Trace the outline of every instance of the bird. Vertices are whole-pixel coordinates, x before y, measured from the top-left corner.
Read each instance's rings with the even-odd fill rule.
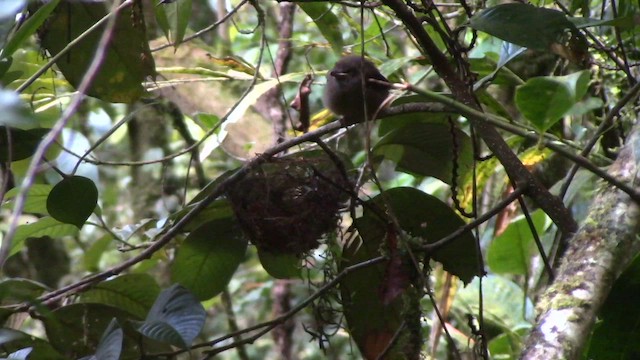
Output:
[[[379,107],[389,95],[389,86],[368,80],[373,79],[388,82],[372,62],[359,55],[350,55],[342,58],[335,64],[332,70],[328,72],[323,97],[324,106],[335,114],[343,117],[345,123],[349,125],[373,119]],[[365,90],[363,93],[362,82],[363,74],[365,79]]]

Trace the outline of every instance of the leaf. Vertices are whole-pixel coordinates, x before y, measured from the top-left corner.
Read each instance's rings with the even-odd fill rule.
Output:
[[[12,302],[31,302],[41,295],[47,290],[50,289],[45,285],[32,280],[19,278],[11,278],[0,281],[0,303],[6,304]]]
[[[162,3],[156,6],[156,15],[159,24],[165,35],[169,41],[174,43],[176,49],[183,39],[191,16],[192,8],[192,0],[181,0],[172,2]]]
[[[530,268],[530,260],[538,251],[528,224],[523,215],[516,220],[512,221],[502,234],[492,241],[487,250],[487,263],[493,273],[502,274],[506,273],[520,275],[525,275],[529,274]],[[539,236],[544,232],[547,220],[546,214],[542,210],[538,210],[531,215],[536,230]]]
[[[44,22],[61,0],[53,0],[46,3],[31,15],[29,17],[17,30],[6,43],[0,54],[0,59],[6,59],[13,55],[16,50],[20,49]]]
[[[169,343],[182,348],[187,348],[201,331],[206,317],[206,312],[196,297],[183,287],[178,284],[175,284],[161,292],[143,323],[139,324],[137,330],[144,335],[153,339]]]
[[[135,5],[125,8],[118,13],[114,32],[103,62],[87,93],[91,96],[110,102],[132,103],[145,93],[141,84],[148,76],[155,76],[155,68],[146,37],[140,2],[135,2]],[[106,15],[107,11],[103,2],[73,2],[65,1],[58,5],[39,32],[41,45],[52,55],[58,54],[68,45],[69,41],[75,39]],[[65,56],[59,59],[56,64],[70,84],[76,88],[82,81],[93,58],[102,33],[104,29],[104,25],[83,37]]]
[[[226,218],[213,220],[202,225],[190,233],[180,247],[171,268],[171,276],[173,281],[181,284],[193,292],[198,299],[203,300],[209,299],[224,290],[238,266],[243,261],[247,246],[247,241],[233,220]]]
[[[483,303],[484,319],[489,324],[497,327],[505,331],[518,331],[519,329],[532,327],[532,322],[534,314],[533,305],[530,299],[526,297],[522,289],[515,283],[499,275],[487,275],[483,280]],[[479,282],[476,278],[470,285],[458,290],[454,299],[453,308],[460,313],[479,314],[478,291]]]
[[[111,234],[107,234],[102,237],[94,242],[84,253],[84,266],[86,270],[90,272],[94,272],[99,271],[99,263],[104,253],[112,242],[113,238]]]
[[[525,84],[517,88],[515,98],[515,102],[518,108],[527,119],[541,132],[545,132],[565,115],[571,108],[575,102],[575,97],[566,85],[550,77],[537,77],[528,80]]]
[[[335,54],[341,55],[344,44],[341,29],[341,23],[337,16],[331,11],[332,5],[327,3],[317,3],[301,2],[297,4],[315,23],[318,29],[330,44]]]
[[[539,8],[528,4],[518,3],[508,3],[485,9],[475,14],[470,20],[470,27],[482,31],[508,42],[524,47],[539,50],[548,50],[553,43],[558,43],[566,30],[574,30],[575,27],[562,12],[553,9]]]
[[[364,358],[370,359],[377,358],[391,341],[401,325],[403,320],[402,313],[403,309],[402,298],[398,297],[390,303],[385,305],[379,291],[381,285],[384,281],[385,264],[378,264],[353,271],[345,276],[340,283],[341,300],[348,330],[361,352]],[[383,242],[382,237],[372,239],[365,239],[361,242],[354,241],[344,246],[342,256],[337,269],[341,272],[346,268],[380,256],[380,248]]]
[[[5,328],[0,328],[0,345],[2,346],[3,352],[19,355],[24,353],[23,351],[30,349],[28,357],[29,360],[64,360],[68,359],[64,357],[59,353],[46,341],[42,339],[17,330]]]
[[[453,165],[454,141],[451,135],[451,130],[448,125],[443,124],[418,122],[420,123],[411,123],[393,130],[382,137],[374,147],[374,154],[382,156],[397,163],[398,170],[412,174],[435,177],[448,184],[452,183],[453,171]],[[457,147],[457,153],[458,177],[462,176],[471,169],[473,163],[470,137],[456,127],[455,132]]]
[[[0,126],[0,162],[19,161],[31,157],[35,152],[42,139],[49,131],[49,129],[35,128],[36,129],[24,130],[13,128],[9,128],[9,139],[7,136],[7,128],[4,126]],[[11,148],[9,150],[9,144],[11,144]]]
[[[364,242],[378,242],[387,236],[386,220],[382,220],[372,211],[366,209],[373,207],[380,209],[388,209],[394,215],[403,231],[427,244],[438,241],[464,225],[464,221],[448,206],[440,200],[417,189],[406,187],[399,187],[390,189],[370,200],[365,208],[363,216],[356,220],[356,226]],[[431,255],[432,259],[442,263],[444,269],[454,275],[459,277],[465,284],[469,283],[473,277],[481,275],[477,262],[476,239],[469,231],[435,251]]]
[[[32,223],[21,225],[16,229],[16,232],[12,241],[12,246],[10,251],[10,255],[15,254],[23,248],[24,242],[27,238],[36,238],[46,236],[54,238],[60,238],[66,236],[75,236],[78,232],[78,228],[73,225],[62,223],[51,217],[44,217]]]
[[[114,318],[121,324],[125,324],[133,319],[128,313],[117,308],[101,304],[78,303],[61,307],[53,311],[51,315],[42,319],[48,339],[53,347],[64,354],[68,358],[77,359],[87,355],[96,353],[104,333]],[[139,346],[144,346],[145,351],[152,351],[161,348],[152,346],[148,343],[140,344],[140,339],[133,336],[134,332],[130,331],[125,336],[121,358],[125,359],[139,356],[140,352]]]
[[[119,360],[122,350],[124,334],[118,323],[118,321],[114,318],[104,332],[97,348],[95,355],[83,358],[89,360]]]
[[[300,277],[301,273],[301,260],[296,254],[278,254],[258,249],[258,255],[260,263],[267,273],[273,277],[279,279],[287,279]]]
[[[33,184],[28,192],[23,211],[26,213],[30,213],[48,215],[46,204],[48,196],[53,186],[48,184]],[[12,201],[18,194],[21,189],[16,187],[8,191],[5,196],[6,203],[2,206],[13,206]]]
[[[155,280],[149,274],[126,274],[94,285],[91,289],[81,294],[80,298],[80,302],[91,303],[99,303],[112,306],[128,312],[140,319],[144,318],[152,306],[156,298],[161,291]]]
[[[64,179],[54,186],[47,199],[47,209],[50,215],[57,220],[63,223],[72,224],[80,229],[92,213],[96,207],[98,198],[98,191],[93,181],[85,177],[79,176],[72,176]]]

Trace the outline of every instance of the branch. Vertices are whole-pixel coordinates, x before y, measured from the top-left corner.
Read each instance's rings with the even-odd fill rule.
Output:
[[[536,324],[527,341],[521,359],[572,359],[579,358],[590,333],[599,310],[606,299],[614,282],[640,250],[640,243],[636,239],[640,226],[640,205],[615,186],[607,185],[598,191],[584,224],[569,241],[569,245],[557,273],[556,279],[538,301]],[[618,158],[609,169],[609,174],[632,186],[640,182],[640,124],[636,121],[626,144],[622,149]]]
[[[566,237],[575,232],[577,225],[570,212],[558,197],[551,194],[525,167],[493,126],[479,117],[470,118],[477,132],[484,141],[489,149],[494,153],[504,167],[511,181],[515,183],[526,183],[528,190],[527,194],[546,212]],[[480,107],[469,85],[456,72],[449,62],[447,58],[437,47],[426,31],[421,22],[416,18],[407,5],[400,0],[386,0],[382,2],[392,9],[415,38],[422,49],[422,53],[429,57],[434,70],[448,86],[456,100],[467,106],[479,111]]]

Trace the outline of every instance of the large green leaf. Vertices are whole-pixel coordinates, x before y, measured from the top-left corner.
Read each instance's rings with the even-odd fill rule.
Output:
[[[114,318],[104,332],[94,355],[88,356],[81,359],[82,360],[119,360],[122,349],[124,334],[116,319]]]
[[[175,260],[171,267],[172,280],[183,285],[195,294],[198,299],[203,300],[209,299],[224,290],[238,266],[244,258],[247,246],[247,241],[240,230],[232,219],[224,218],[208,222],[191,232],[179,249]]]
[[[263,268],[273,277],[279,279],[284,279],[300,277],[301,273],[301,261],[298,255],[292,254],[276,254],[268,251],[260,250],[258,247],[258,257]]]
[[[202,329],[206,316],[206,312],[196,297],[186,289],[178,284],[175,284],[161,292],[143,323],[138,324],[137,330],[144,335],[155,340],[168,343],[172,345],[184,348],[188,347],[198,335]]]
[[[42,139],[49,131],[49,129],[35,128],[36,129],[23,130],[15,128],[11,128],[7,131],[6,126],[0,126],[0,161],[3,162],[23,160],[32,156],[35,152]],[[9,143],[11,146],[9,149]]]
[[[17,330],[6,328],[0,328],[0,345],[5,352],[10,353],[14,353],[31,347],[28,357],[29,360],[66,360],[67,358],[58,353],[47,341],[42,339]],[[9,359],[13,359],[10,356]]]
[[[483,280],[483,302],[484,320],[491,326],[496,327],[504,331],[510,331],[514,332],[524,328],[530,328],[532,325],[533,315],[533,305],[530,299],[526,297],[524,291],[515,283],[499,275],[487,275]],[[458,291],[454,299],[453,308],[461,315],[468,313],[473,314],[479,314],[479,282],[476,278],[470,285]]]
[[[378,242],[386,236],[388,219],[380,219],[373,211],[368,210],[369,206],[388,210],[397,220],[402,230],[413,237],[418,238],[425,243],[433,243],[447,236],[466,224],[450,207],[435,197],[414,188],[407,187],[391,188],[370,201],[363,214],[356,224],[365,242],[371,241]],[[478,258],[475,238],[471,232],[465,232],[457,238],[430,254],[431,258],[441,263],[444,269],[452,274],[457,276],[465,283],[469,283],[473,277],[481,275],[478,263]],[[366,220],[366,228],[361,229],[362,220]]]
[[[17,228],[11,245],[10,255],[13,255],[22,249],[24,245],[24,241],[28,238],[35,238],[47,236],[54,238],[60,238],[66,236],[75,236],[78,232],[78,228],[74,225],[62,223],[51,217],[43,217],[35,222],[21,225]]]
[[[348,329],[364,358],[375,358],[382,353],[392,339],[402,323],[403,315],[402,297],[398,297],[389,304],[385,304],[380,294],[380,289],[385,280],[385,270],[386,264],[379,264],[354,271],[345,276],[340,283],[340,289],[343,309]],[[383,244],[383,238],[377,239],[367,239],[361,242],[354,241],[344,247],[342,257],[338,267],[340,271],[347,267],[355,265],[380,256],[380,249]],[[393,351],[387,359],[396,359],[401,358],[397,352]]]
[[[13,55],[15,51],[23,47],[28,40],[44,22],[61,0],[53,0],[46,3],[33,13],[29,17],[16,31],[7,42],[0,52],[0,58],[4,59]]]
[[[46,204],[48,196],[53,186],[48,184],[35,184],[29,189],[26,200],[24,204],[23,212],[27,213],[31,213],[44,215],[48,215]],[[4,207],[13,206],[13,199],[17,196],[21,189],[16,187],[8,191],[5,195],[5,199],[7,202],[3,205]]]
[[[93,181],[85,177],[79,176],[71,176],[65,178],[54,186],[47,199],[47,208],[48,212],[52,217],[61,222],[74,225],[79,228],[83,226],[85,222],[93,212],[96,207],[98,198],[98,191]]]
[[[133,6],[129,6],[119,12],[115,29],[102,65],[90,87],[88,94],[106,101],[130,103],[138,99],[144,92],[142,82],[149,76],[155,76],[155,68],[146,36],[141,6],[142,2],[135,2]],[[42,47],[55,56],[68,45],[70,40],[75,39],[107,14],[107,9],[104,2],[66,1],[58,5],[39,32]],[[77,88],[85,76],[88,68],[94,57],[104,26],[88,34],[64,56],[59,59],[56,64],[70,84]]]
[[[528,4],[518,3],[508,3],[485,9],[475,14],[470,20],[470,27],[479,30],[506,41],[524,47],[540,50],[548,50],[551,45],[560,41],[565,31],[569,29],[574,30],[575,26],[568,20],[565,14],[558,10],[536,7]]]
[[[160,288],[152,277],[147,274],[126,274],[94,285],[91,289],[81,294],[80,301],[87,303],[99,303],[113,306],[130,313],[139,318],[144,318],[153,304],[156,298],[160,292]]]
[[[156,16],[160,27],[169,41],[173,42],[176,48],[183,40],[192,12],[192,0],[179,0],[181,1],[164,2],[160,3],[155,6]]]
[[[137,319],[129,313],[118,308],[102,304],[80,303],[57,308],[50,316],[44,317],[43,321],[48,338],[55,349],[61,352],[68,358],[77,359],[88,355],[95,354],[105,331],[114,318],[123,326]],[[140,359],[141,347],[147,352],[152,352],[168,351],[168,346],[148,340],[141,341],[139,334],[129,327],[124,327],[124,342],[120,359]]]
[[[341,28],[341,23],[337,16],[331,11],[332,4],[319,2],[300,2],[296,4],[315,22],[318,29],[329,43],[336,54],[341,54],[344,44]]]
[[[458,167],[457,171],[458,179],[472,168],[473,160],[470,137],[458,128],[454,128],[455,140],[452,136],[452,131],[448,124],[415,122],[392,130],[382,137],[374,147],[374,154],[382,156],[397,163],[398,170],[413,174],[435,177],[446,183],[451,184],[453,177],[453,163],[454,145],[455,143],[457,152],[456,162]]]
[[[523,216],[518,219],[513,221],[501,235],[494,239],[487,249],[487,263],[493,272],[499,274],[506,273],[522,275],[528,274],[530,270],[530,262],[532,258],[538,251],[526,219]],[[540,237],[545,228],[547,217],[543,211],[539,210],[531,215],[537,233]]]
[[[518,108],[527,119],[541,132],[545,132],[558,121],[571,109],[575,102],[574,96],[568,87],[561,82],[557,81],[551,77],[537,77],[528,80],[525,84],[517,88],[515,98],[515,102]]]
[[[11,278],[0,281],[0,304],[6,304],[12,302],[29,302],[33,301],[49,288],[45,285],[29,279],[15,278]]]

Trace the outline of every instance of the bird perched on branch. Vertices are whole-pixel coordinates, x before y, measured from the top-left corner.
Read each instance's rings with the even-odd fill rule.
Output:
[[[327,75],[327,81],[324,92],[323,99],[324,105],[335,114],[343,116],[345,124],[353,124],[365,121],[365,107],[367,120],[372,120],[374,115],[389,93],[389,86],[371,81],[369,79],[388,81],[379,71],[374,64],[358,55],[350,55],[339,60]],[[365,87],[363,92],[363,75]]]

